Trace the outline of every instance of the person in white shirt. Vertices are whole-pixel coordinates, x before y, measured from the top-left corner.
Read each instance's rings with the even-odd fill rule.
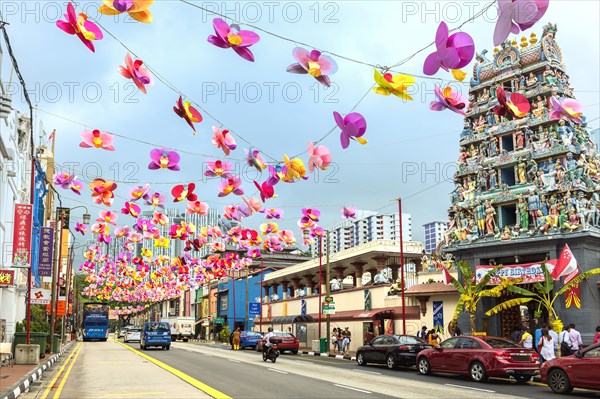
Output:
[[[559,338],[557,333],[553,330],[551,325],[548,325],[548,332],[551,337],[552,337],[552,341],[554,345],[555,358],[556,357],[558,357],[559,353],[559,345],[558,347],[559,342]]]
[[[540,352],[541,357],[540,360],[540,365],[545,361],[551,360],[555,358],[554,351],[554,346],[553,339],[550,335],[548,330],[545,327],[541,332],[540,342],[537,343],[537,345],[542,345]]]
[[[570,327],[568,324],[560,334],[559,337],[560,353],[562,358],[563,357],[568,356],[572,354],[572,350],[571,349],[572,345],[569,332],[570,332]]]
[[[263,338],[263,351],[264,353],[268,352],[268,351],[273,344],[270,341],[271,338],[276,336],[274,332],[272,327],[270,327],[268,328],[268,332]]]
[[[570,339],[572,346],[571,348],[573,352],[577,352],[581,347],[583,344],[581,336],[581,334],[575,329],[576,325],[572,323],[572,324],[568,325],[570,326],[570,331],[569,333]]]

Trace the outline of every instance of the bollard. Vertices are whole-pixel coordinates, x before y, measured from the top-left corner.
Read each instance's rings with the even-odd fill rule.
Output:
[[[15,359],[15,363],[18,365],[34,365],[38,363],[40,356],[40,346],[37,344],[16,344]]]

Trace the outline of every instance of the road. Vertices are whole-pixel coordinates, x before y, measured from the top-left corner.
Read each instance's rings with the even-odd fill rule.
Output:
[[[233,351],[227,346],[193,343],[173,343],[170,351],[158,349],[140,350],[138,343],[124,344],[119,341],[81,343],[54,368],[55,377],[50,374],[22,398],[26,399],[69,398],[203,398],[211,397],[230,398],[353,398],[513,398],[517,397],[536,398],[558,398],[548,388],[537,384],[517,385],[510,380],[493,379],[482,385],[457,376],[421,376],[413,369],[388,370],[384,367],[360,367],[354,362],[326,357],[281,355],[275,364],[262,361],[260,354],[254,351]],[[589,398],[600,399],[600,394],[577,390],[573,394],[559,398]]]

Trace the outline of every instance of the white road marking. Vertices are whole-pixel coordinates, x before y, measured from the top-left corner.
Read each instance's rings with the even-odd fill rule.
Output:
[[[486,392],[491,393],[495,393],[496,391],[484,389],[476,388],[465,386],[450,384],[444,384],[444,385],[452,387],[460,388],[464,389],[468,389],[478,391]]]
[[[356,388],[343,385],[337,384],[332,384],[335,386],[339,387],[356,391],[364,393],[371,394],[372,392]]]
[[[363,370],[354,369],[353,371],[357,372],[373,374],[380,375],[382,374],[379,372]]]
[[[313,365],[313,363],[308,361],[300,360],[296,360],[293,362],[298,363],[306,364]]]
[[[241,363],[241,361],[233,359],[226,359],[229,361],[237,363]]]
[[[287,372],[283,371],[274,369],[268,368],[269,371],[271,371],[283,374],[290,374]]]

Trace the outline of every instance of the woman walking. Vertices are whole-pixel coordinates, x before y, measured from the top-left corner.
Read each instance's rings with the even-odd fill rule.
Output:
[[[552,337],[549,333],[548,329],[544,328],[541,333],[542,335],[538,344],[538,348],[540,355],[540,366],[545,361],[551,360],[555,358],[554,347],[554,342]]]

